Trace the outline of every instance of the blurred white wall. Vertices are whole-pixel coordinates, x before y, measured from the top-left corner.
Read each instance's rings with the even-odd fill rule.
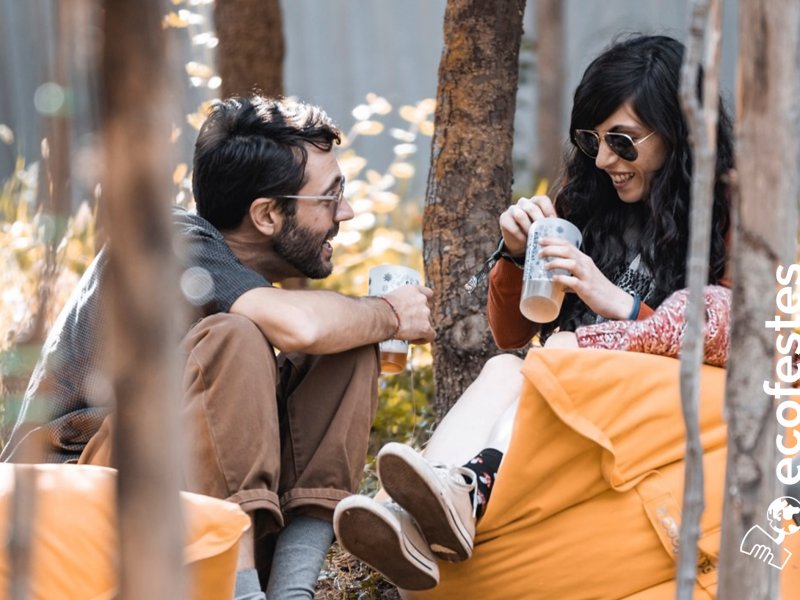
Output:
[[[345,130],[353,121],[350,111],[371,91],[387,98],[395,108],[436,95],[437,74],[442,48],[442,22],[447,0],[282,0],[286,43],[285,82],[286,93],[322,105]],[[47,79],[47,64],[55,59],[52,36],[55,30],[52,14],[55,0],[0,0],[0,122],[12,126],[18,139],[12,148],[0,142],[0,180],[7,176],[19,151],[31,161],[38,157],[41,134],[33,99],[36,88]],[[566,77],[564,95],[564,140],[572,92],[588,62],[618,34],[629,32],[664,33],[685,41],[687,35],[689,1],[679,0],[564,0]],[[535,136],[534,111],[536,96],[533,84],[536,61],[530,50],[535,44],[532,0],[528,0],[525,22],[525,46],[516,124],[515,163],[515,186],[518,191],[530,191]],[[725,1],[722,88],[729,99],[732,95],[737,39],[737,0]],[[374,138],[363,138],[355,148],[379,171],[390,161],[393,140],[385,135]],[[414,192],[422,196],[429,157],[429,138],[422,138],[415,160],[419,176],[414,182]],[[86,91],[75,88],[73,100],[79,112],[79,124],[97,119],[94,103],[81,97]],[[177,85],[174,103],[189,113],[199,101],[197,92]],[[192,58],[190,45],[184,40],[180,60],[175,60],[176,81],[187,81],[183,64]],[[193,133],[190,129],[179,142],[184,161],[189,159]],[[93,75],[84,72],[81,84],[91,83]],[[210,17],[210,6],[194,7]],[[86,31],[87,38],[99,35],[97,30]],[[165,1],[165,11],[175,8]],[[92,0],[70,0],[85,3]]]

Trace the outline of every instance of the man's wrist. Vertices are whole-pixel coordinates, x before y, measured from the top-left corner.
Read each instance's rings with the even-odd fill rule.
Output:
[[[384,296],[375,296],[378,298],[390,309],[392,317],[394,324],[392,332],[387,339],[392,339],[396,338],[401,328],[401,319],[399,314],[393,303],[389,299]]]

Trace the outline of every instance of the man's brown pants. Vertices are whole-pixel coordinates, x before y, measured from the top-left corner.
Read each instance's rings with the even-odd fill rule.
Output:
[[[304,514],[330,519],[338,500],[355,492],[363,473],[370,428],[377,408],[377,379],[379,368],[377,347],[371,345],[332,355],[315,356],[292,353],[276,354],[255,324],[244,317],[223,313],[204,318],[190,330],[181,344],[186,361],[183,383],[185,402],[183,410],[186,454],[184,490],[237,502],[247,513],[261,513],[262,532],[278,530],[291,515]],[[110,425],[108,418],[99,432],[92,438],[81,456],[81,463],[108,464]]]

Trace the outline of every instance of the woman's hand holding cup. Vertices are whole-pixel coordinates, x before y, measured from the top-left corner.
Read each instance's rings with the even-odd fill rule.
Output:
[[[548,217],[556,217],[554,205],[548,196],[538,195],[528,198],[521,198],[500,215],[499,222],[501,232],[507,252],[512,256],[521,258],[525,255],[529,229],[533,222]]]

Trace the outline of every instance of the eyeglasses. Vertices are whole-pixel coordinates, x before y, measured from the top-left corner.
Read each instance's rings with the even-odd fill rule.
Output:
[[[343,176],[340,181],[340,186],[338,191],[336,194],[326,195],[283,195],[273,196],[276,198],[306,200],[313,200],[319,202],[327,202],[336,207],[337,210],[340,207],[344,197],[345,179]]]
[[[606,132],[602,137],[609,149],[622,159],[628,161],[635,161],[638,157],[638,151],[636,146],[642,143],[653,135],[654,131],[636,141],[630,136],[624,133],[612,132]],[[574,130],[573,140],[579,149],[592,159],[596,158],[599,152],[600,141],[601,137],[598,131],[582,129]]]

